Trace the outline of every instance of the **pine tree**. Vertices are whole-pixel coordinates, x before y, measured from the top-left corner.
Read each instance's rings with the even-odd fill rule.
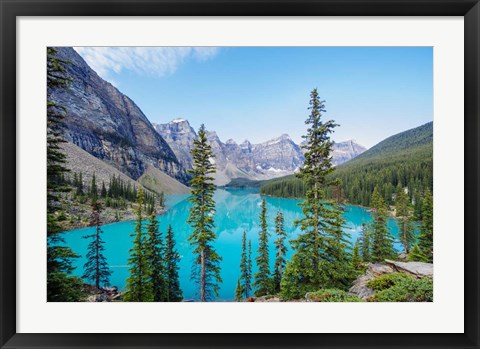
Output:
[[[277,240],[275,240],[276,256],[274,267],[274,274],[273,279],[275,292],[280,292],[281,283],[283,272],[286,262],[286,253],[287,249],[285,243],[286,238],[287,234],[284,228],[284,218],[282,212],[279,210],[275,219],[275,225]]]
[[[306,144],[302,147],[305,151],[305,162],[298,175],[304,182],[306,189],[305,200],[300,204],[304,217],[295,223],[300,226],[302,232],[297,239],[291,241],[294,254],[285,269],[285,276],[281,282],[282,292],[285,298],[298,297],[303,297],[307,291],[315,291],[322,287],[346,288],[350,282],[353,275],[348,250],[348,236],[342,229],[345,223],[338,202],[327,200],[325,192],[330,186],[338,184],[327,177],[334,170],[331,160],[331,156],[333,143],[329,136],[337,125],[333,120],[322,121],[322,113],[326,111],[324,102],[319,99],[317,88],[310,93],[310,114],[306,121],[308,128],[305,136]]]
[[[91,205],[91,213],[90,226],[95,227],[95,233],[84,237],[88,239],[92,239],[88,246],[86,256],[87,260],[84,266],[84,273],[82,277],[84,279],[92,280],[97,288],[100,288],[101,284],[105,285],[109,285],[109,279],[111,275],[111,271],[108,265],[104,252],[105,251],[104,242],[101,236],[103,232],[101,228],[101,223],[100,214],[102,209],[101,205],[97,200],[93,199]]]
[[[418,239],[418,246],[420,250],[424,256],[424,261],[429,262],[433,262],[433,198],[431,192],[427,189],[425,192],[423,201],[422,222]]]
[[[246,275],[247,275],[245,283],[246,298],[249,298],[251,294],[252,290],[252,274],[253,276],[252,267],[252,253],[251,240],[249,240],[248,242],[248,246],[247,267],[247,271]]]
[[[359,242],[361,253],[361,257],[364,262],[369,262],[371,261],[371,257],[370,242],[371,238],[370,236],[371,234],[367,225],[366,224],[362,224],[362,229],[360,233]]]
[[[415,241],[414,229],[411,220],[411,212],[409,202],[408,203],[409,198],[406,194],[403,188],[399,185],[396,195],[395,201],[397,222],[399,230],[399,234],[398,238],[404,248],[404,253],[408,254],[411,247]]]
[[[78,176],[76,172],[74,172],[73,184],[74,188],[78,188],[79,185]]]
[[[81,171],[79,174],[78,185],[76,193],[76,195],[81,196],[85,195],[84,194],[83,187],[83,175]]]
[[[383,262],[385,259],[394,258],[395,254],[393,246],[393,238],[389,232],[387,224],[388,222],[388,213],[383,199],[377,187],[375,187],[371,199],[373,210],[373,229],[371,258],[373,262]]]
[[[357,239],[354,245],[352,257],[352,268],[357,272],[362,270],[362,261],[360,255],[360,244],[359,239]]]
[[[92,176],[92,180],[90,190],[90,197],[92,200],[96,200],[98,197],[98,188],[96,182],[96,180],[95,171]]]
[[[252,290],[251,283],[251,265],[249,268],[249,262],[248,258],[250,257],[247,253],[247,246],[246,233],[244,230],[242,238],[242,249],[240,267],[240,272],[241,270],[239,281],[243,298],[249,298]]]
[[[147,230],[147,235],[145,245],[145,250],[147,263],[150,273],[150,279],[151,289],[153,296],[153,302],[160,302],[165,301],[167,290],[166,292],[165,271],[164,262],[163,258],[164,246],[162,239],[162,235],[159,229],[154,210],[152,209],[148,219]]]
[[[105,186],[105,182],[103,181],[102,180],[101,196],[102,198],[106,198],[107,194],[107,191]]]
[[[422,252],[419,247],[418,244],[415,244],[412,249],[408,255],[407,260],[410,261],[414,261],[427,262],[426,257]]]
[[[204,125],[202,123],[192,149],[193,169],[189,171],[193,177],[190,182],[191,189],[191,195],[188,200],[192,203],[190,210],[190,215],[187,221],[192,227],[193,231],[188,239],[194,247],[195,260],[192,270],[192,276],[197,282],[199,286],[199,295],[200,301],[204,302],[218,296],[219,285],[222,281],[220,274],[220,262],[222,259],[215,250],[213,244],[216,239],[216,235],[214,231],[214,224],[215,202],[213,198],[215,187],[212,176],[215,172],[215,166],[213,161],[214,155],[211,147],[208,142]]]
[[[139,188],[137,198],[137,205],[135,210],[136,218],[136,223],[134,233],[130,236],[134,237],[133,246],[130,250],[130,254],[129,263],[130,267],[129,271],[130,275],[127,279],[127,291],[125,295],[125,301],[138,302],[149,301],[151,298],[151,289],[149,281],[149,267],[147,263],[147,256],[145,252],[146,238],[143,228],[144,210],[144,193],[142,187]]]
[[[59,204],[59,194],[71,190],[63,184],[61,179],[68,170],[66,166],[66,157],[60,146],[64,141],[61,135],[61,130],[66,109],[53,101],[52,96],[54,90],[67,88],[70,80],[65,69],[66,62],[57,57],[57,51],[53,48],[47,48],[47,301],[77,301],[82,297],[81,286],[83,282],[78,278],[70,275],[74,269],[71,260],[78,257],[69,247],[63,246],[62,229],[56,216],[62,213]]]
[[[170,225],[168,227],[166,239],[165,254],[166,280],[167,284],[166,291],[166,301],[171,302],[178,302],[183,299],[182,292],[180,288],[179,277],[178,272],[179,268],[178,264],[180,259],[179,255],[175,248],[174,234]]]
[[[261,207],[261,211],[259,216],[260,222],[259,243],[259,247],[257,251],[257,255],[256,260],[258,270],[255,276],[253,286],[255,289],[255,295],[257,297],[269,294],[271,290],[270,268],[269,263],[269,252],[268,239],[269,237],[267,221],[267,214],[266,201],[263,197]]]
[[[235,291],[235,301],[240,302],[242,301],[244,292],[243,289],[243,288],[240,282],[240,278],[237,282],[237,285]]]
[[[414,216],[415,220],[420,221],[423,219],[422,214],[423,206],[423,202],[421,198],[420,194],[417,189],[414,195]]]

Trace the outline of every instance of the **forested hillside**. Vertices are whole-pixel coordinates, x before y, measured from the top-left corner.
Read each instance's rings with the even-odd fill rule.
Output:
[[[387,204],[393,204],[393,195],[398,185],[408,189],[408,195],[412,201],[416,201],[418,206],[425,189],[433,190],[433,123],[431,122],[419,127],[397,134],[386,139],[351,161],[344,164],[336,169],[332,176],[341,179],[345,197],[350,203],[370,206],[371,193],[377,185]]]
[[[419,127],[397,134],[386,139],[352,160],[338,166],[330,177],[342,180],[342,195],[349,203],[367,206],[371,206],[370,199],[376,185],[387,204],[393,204],[395,191],[398,185],[407,189],[411,202],[415,202],[415,211],[419,215],[421,211],[421,201],[426,188],[433,190],[433,123],[431,122]],[[287,197],[302,197],[305,190],[301,181],[293,176],[288,176],[262,185],[260,190],[262,194]]]

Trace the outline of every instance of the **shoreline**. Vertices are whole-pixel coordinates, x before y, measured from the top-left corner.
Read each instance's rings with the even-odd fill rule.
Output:
[[[102,222],[101,227],[106,226],[112,224],[124,222],[135,221],[135,215],[133,210],[127,210],[125,211],[119,212],[121,215],[119,219],[118,219],[110,214],[102,217]],[[91,227],[88,222],[77,222],[69,224],[62,225],[63,232],[66,232]],[[166,213],[168,210],[164,207],[156,211],[156,217],[160,216]]]

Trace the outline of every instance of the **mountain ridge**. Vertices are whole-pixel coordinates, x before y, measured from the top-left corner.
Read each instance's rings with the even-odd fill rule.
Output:
[[[217,169],[215,176],[215,185],[226,185],[234,178],[243,178],[251,180],[265,180],[282,177],[294,173],[303,165],[304,158],[301,146],[295,143],[289,135],[285,133],[279,136],[254,145],[247,139],[239,144],[232,139],[222,142],[215,131],[207,131],[207,138],[214,152]],[[187,119],[177,118],[165,124],[153,123],[154,128],[167,142],[175,153],[180,162],[188,169],[192,167],[192,162],[190,153],[196,134]],[[363,152],[366,148],[349,139],[347,141],[334,144],[334,163],[339,164]]]
[[[349,203],[369,206],[373,188],[378,187],[387,204],[394,204],[394,195],[399,185],[406,189],[411,201],[416,203],[416,215],[421,213],[421,201],[426,189],[433,190],[433,122],[425,124],[396,134],[386,138],[358,156],[336,167],[330,178],[341,180],[344,194]],[[300,180],[292,175],[262,184],[260,189],[263,194],[278,196],[291,196],[298,197],[305,194]]]
[[[68,88],[53,90],[51,94],[53,101],[65,108],[66,114],[64,121],[65,126],[62,130],[64,138],[99,159],[111,165],[135,180],[143,174],[147,165],[151,165],[182,182],[186,183],[189,177],[168,144],[154,129],[147,117],[135,103],[111,84],[103,79],[92,69],[88,65],[78,53],[71,47],[56,47],[58,59],[68,62],[65,66],[66,74],[72,79]]]

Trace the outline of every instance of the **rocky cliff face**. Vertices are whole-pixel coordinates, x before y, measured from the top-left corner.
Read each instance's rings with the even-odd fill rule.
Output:
[[[303,165],[304,157],[300,147],[292,141],[292,139],[286,134],[284,134],[279,137],[260,144],[254,145],[252,151],[253,157],[255,164],[256,170],[263,171],[270,173],[277,173],[285,171],[292,173]]]
[[[246,140],[238,145],[234,140],[230,139],[223,143],[215,131],[207,131],[207,137],[214,153],[217,170],[215,177],[217,185],[227,184],[232,178],[267,179],[285,176],[293,173],[303,165],[304,158],[302,149],[286,134],[274,139],[258,144],[253,144]],[[197,135],[186,119],[176,119],[166,124],[154,124],[155,129],[168,143],[183,166],[187,169],[192,169],[192,160],[190,152],[193,146],[193,142]],[[333,161],[334,165],[338,165],[356,156],[366,149],[353,141],[348,141],[334,144]]]
[[[64,136],[67,140],[83,149],[92,155],[110,164],[133,179],[138,179],[144,172],[148,164],[152,165],[167,174],[183,182],[189,179],[187,173],[168,144],[153,127],[147,118],[135,103],[112,85],[98,76],[72,48],[58,48],[58,58],[71,62],[66,69],[72,80],[70,87],[65,90],[58,90],[53,93],[53,100],[66,108]]]
[[[368,149],[352,140],[349,140],[344,142],[334,143],[332,149],[332,164],[335,166],[342,164],[354,158],[362,153]],[[306,144],[305,140],[300,144],[302,145]],[[302,147],[302,153],[306,152]]]
[[[166,124],[158,124],[154,123],[152,124],[156,131],[164,138],[171,148],[179,161],[185,169],[192,169],[192,157],[190,152],[193,146],[193,142],[197,136],[194,130],[186,120],[178,118]]]

